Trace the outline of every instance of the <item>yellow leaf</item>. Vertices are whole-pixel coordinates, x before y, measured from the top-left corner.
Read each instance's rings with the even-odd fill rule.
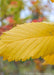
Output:
[[[54,65],[54,54],[49,54],[51,55],[46,55],[48,56],[44,57],[45,61],[45,63]]]
[[[5,32],[0,38],[1,39],[0,43],[1,41],[0,46],[0,56],[4,56],[3,57],[4,60],[13,61],[13,60],[17,61],[21,60],[24,61],[30,58],[31,57],[34,59],[41,57],[40,56],[44,58],[44,57],[53,53],[54,53],[54,23],[47,23],[39,22],[41,23],[36,22],[38,23],[27,23],[20,25],[18,25],[9,31]]]
[[[50,0],[53,2],[54,2],[54,0]]]

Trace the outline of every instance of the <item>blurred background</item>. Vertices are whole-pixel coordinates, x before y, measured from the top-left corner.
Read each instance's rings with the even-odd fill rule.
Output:
[[[51,2],[51,0],[0,0],[0,37],[3,33],[3,32],[7,31],[11,29],[17,25],[19,25],[25,23],[40,22],[47,22],[45,21],[50,22],[54,22],[54,3]],[[1,57],[0,58],[0,75],[54,75],[54,66],[46,64],[42,64],[43,60],[44,59],[38,58],[40,59],[33,60],[32,58],[24,62],[20,61],[18,62],[12,61],[14,62],[3,61]]]

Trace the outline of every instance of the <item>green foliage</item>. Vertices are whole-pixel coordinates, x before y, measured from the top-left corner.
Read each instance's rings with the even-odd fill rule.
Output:
[[[0,6],[1,10],[0,12],[1,22],[3,26],[4,24],[3,20],[7,18],[8,17],[13,17],[13,18],[15,22],[15,24],[19,24],[23,23],[29,18],[31,17],[26,17],[25,19],[21,19],[20,16],[20,12],[25,9],[24,8],[25,5],[23,1],[24,0],[1,0]]]

